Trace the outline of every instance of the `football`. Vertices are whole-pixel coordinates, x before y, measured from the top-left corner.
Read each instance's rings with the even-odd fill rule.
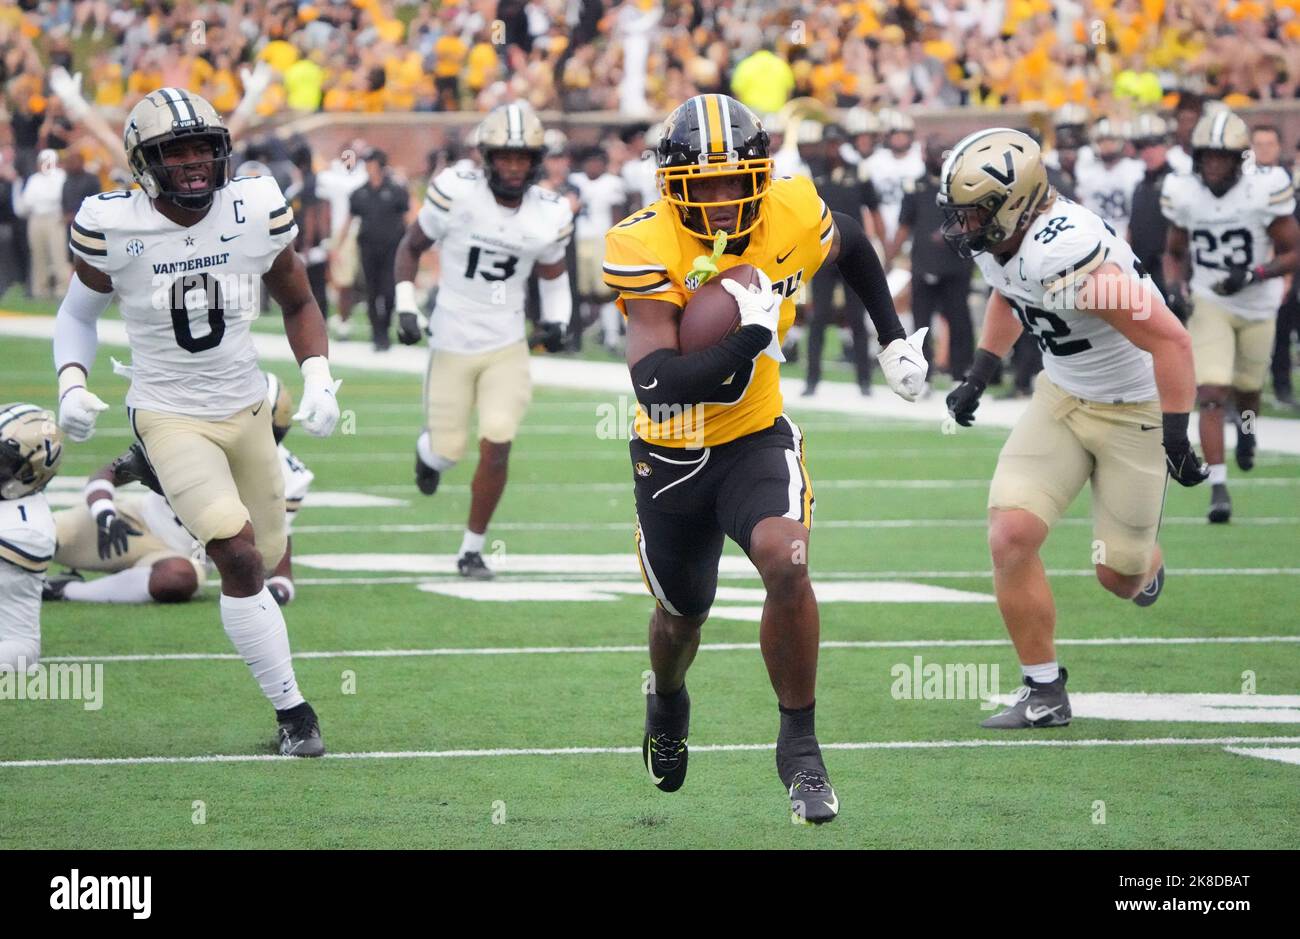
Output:
[[[724,271],[707,282],[694,293],[682,311],[679,329],[679,349],[684,354],[713,346],[740,327],[740,316],[737,302],[722,286],[723,279],[734,279],[747,286],[759,284],[758,270],[751,264],[739,264]]]

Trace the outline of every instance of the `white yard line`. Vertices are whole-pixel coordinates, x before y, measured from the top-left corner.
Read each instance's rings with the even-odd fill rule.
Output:
[[[984,529],[987,525],[987,519],[857,519],[835,520],[818,518],[814,525],[820,529],[868,529],[965,528]],[[394,523],[390,524],[340,524],[294,525],[293,534],[392,533],[419,533],[462,532],[465,525],[458,523]],[[493,522],[492,531],[548,532],[559,531],[585,532],[600,531],[634,531],[635,525],[629,522]],[[1244,527],[1262,527],[1300,525],[1300,515],[1234,519],[1232,524]],[[1161,526],[1180,525],[1206,525],[1204,516],[1162,518]],[[1058,521],[1057,526],[1090,527],[1094,524],[1090,518],[1066,518]]]
[[[419,649],[385,649],[293,652],[294,659],[381,658],[575,654],[645,654],[645,644],[629,645],[580,646],[492,647],[454,647]],[[1156,637],[1058,638],[1055,644],[1065,646],[1130,646],[1300,643],[1300,636]],[[820,643],[821,649],[836,650],[1003,647],[1011,644],[1005,639],[918,640],[828,640]],[[142,653],[98,656],[88,655],[42,657],[41,661],[49,663],[65,662],[124,663],[194,661],[243,661],[237,653]],[[758,651],[759,643],[739,643],[704,643],[698,649],[705,652]]]
[[[943,395],[937,393],[911,405],[884,390],[865,398],[852,382],[823,382],[813,397],[802,398],[803,380],[784,379],[781,384],[787,407],[797,419],[806,413],[836,413],[876,419],[921,421],[937,430],[948,419]],[[562,357],[535,355],[530,358],[531,381],[537,386],[630,396],[632,391],[628,369],[624,363],[583,361]],[[375,353],[367,343],[361,342],[332,343],[330,359],[335,366],[361,368],[395,375],[424,376],[428,352],[426,348],[395,346],[384,354]],[[1265,417],[1258,421],[1260,450],[1300,454],[1300,421]],[[52,340],[54,317],[11,315],[0,317],[0,335]],[[1028,400],[999,400],[990,398],[982,402],[978,419],[984,427],[1012,427],[1028,405]],[[293,363],[296,359],[283,334],[254,332],[253,337],[260,359],[269,363]],[[127,346],[125,326],[120,320],[102,320],[98,325],[99,340],[106,345]],[[346,381],[340,396],[340,405],[347,408]],[[1198,431],[1193,421],[1192,436]]]
[[[1219,747],[1267,744],[1298,744],[1300,736],[1245,736],[1238,737],[1196,738],[1083,739],[1077,740],[1049,739],[994,739],[911,741],[870,741],[821,744],[823,750],[920,750],[1043,747],[1076,748],[1107,747],[1210,746]],[[333,760],[430,759],[618,755],[640,754],[640,747],[591,747],[508,748],[348,752],[327,754],[322,759]],[[105,758],[65,758],[0,761],[0,769],[81,766],[124,766],[269,762],[295,759],[272,754],[227,754],[217,755],[170,757],[160,756]],[[691,747],[693,753],[773,751],[776,743],[752,743],[748,744],[696,744]]]

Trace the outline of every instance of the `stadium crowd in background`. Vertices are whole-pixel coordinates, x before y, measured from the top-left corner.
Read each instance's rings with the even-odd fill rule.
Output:
[[[1296,97],[1300,86],[1300,0],[1064,0],[861,0],[801,7],[771,0],[449,0],[431,4],[389,0],[324,0],[251,3],[184,0],[25,0],[0,11],[0,79],[18,131],[34,132],[44,121],[46,62],[82,70],[91,102],[113,108],[162,86],[183,87],[206,96],[223,114],[235,106],[242,92],[238,66],[267,60],[276,74],[258,102],[258,112],[485,110],[507,98],[526,100],[539,110],[661,112],[694,94],[729,90],[760,113],[773,113],[791,96],[812,96],[831,106],[937,105],[990,107],[1037,103],[1051,109],[1072,101],[1106,112],[1117,99],[1148,106],[1167,100],[1176,75],[1197,76],[1209,94],[1233,106]]]

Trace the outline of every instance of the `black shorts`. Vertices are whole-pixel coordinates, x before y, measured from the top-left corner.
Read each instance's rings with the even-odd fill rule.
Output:
[[[647,587],[666,611],[676,615],[700,615],[709,611],[715,595],[724,534],[749,554],[751,534],[758,522],[767,517],[789,517],[810,528],[814,503],[810,478],[803,464],[803,443],[801,431],[783,414],[769,428],[717,446],[694,450],[651,445],[635,437],[630,444],[638,521],[637,542],[638,556]]]

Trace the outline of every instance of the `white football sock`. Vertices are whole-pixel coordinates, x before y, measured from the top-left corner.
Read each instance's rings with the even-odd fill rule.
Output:
[[[456,461],[435,454],[431,449],[430,438],[428,431],[423,431],[417,441],[417,453],[422,463],[440,473],[444,472],[454,466]]]
[[[1215,464],[1209,466],[1209,474],[1208,481],[1210,485],[1225,485],[1227,481],[1227,468],[1226,464]]]
[[[152,600],[148,585],[152,570],[148,567],[135,567],[86,582],[71,581],[64,587],[64,597],[70,601],[113,603],[146,603]]]
[[[464,556],[468,552],[479,552],[481,555],[485,542],[485,533],[474,533],[467,529],[464,534],[459,554],[460,556]]]
[[[1060,674],[1057,661],[1032,665],[1021,665],[1022,675],[1037,683],[1048,683],[1056,680]]]
[[[600,307],[600,317],[603,339],[603,343],[608,346],[617,345],[620,337],[620,314],[615,304],[607,302]]]
[[[260,593],[250,597],[236,598],[222,594],[220,598],[221,617],[226,633],[250,669],[266,696],[277,710],[287,710],[305,701],[296,684],[285,621],[280,608],[269,591],[264,586]]]

